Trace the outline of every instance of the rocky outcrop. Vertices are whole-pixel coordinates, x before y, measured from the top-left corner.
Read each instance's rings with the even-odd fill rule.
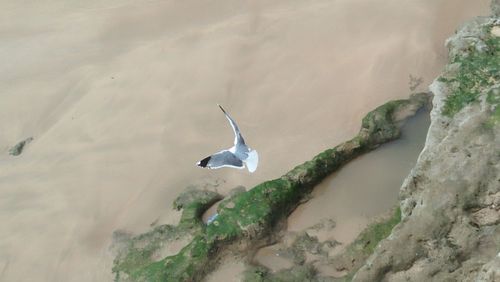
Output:
[[[14,146],[9,150],[9,154],[13,156],[17,156],[21,154],[25,148],[30,142],[34,140],[34,138],[32,137],[30,137],[26,139],[22,141],[21,141]]]
[[[197,189],[197,187],[188,187],[185,192],[181,193],[176,199],[173,204],[174,208],[178,210],[182,209],[183,211],[181,219],[178,225],[174,226],[170,225],[164,225],[158,226],[146,233],[134,237],[123,231],[119,230],[114,232],[113,237],[113,244],[111,249],[116,256],[113,269],[116,281],[135,281],[136,272],[170,255],[174,255],[185,245],[196,236],[203,232],[204,226],[201,217],[204,211],[216,202],[222,199],[222,195],[206,189]],[[156,281],[151,277],[147,277],[142,280],[151,281]],[[171,248],[175,245],[181,246],[177,248]]]
[[[175,203],[176,207],[184,210],[179,226],[160,226],[148,233],[131,238],[121,236],[124,247],[118,252],[113,270],[118,281],[198,281],[211,271],[225,252],[234,249],[244,253],[263,244],[282,222],[310,192],[314,186],[327,176],[354,158],[383,144],[399,137],[401,125],[407,117],[411,116],[428,102],[430,96],[426,93],[414,94],[407,100],[390,101],[367,114],[363,120],[360,132],[352,139],[319,154],[309,161],[296,167],[280,178],[262,183],[246,192],[236,193],[221,202],[218,207],[218,216],[206,226],[201,224],[201,214],[220,197],[216,194],[207,192],[195,192],[188,195],[181,195]],[[181,236],[192,238],[189,243],[176,254],[159,258],[155,255],[164,245]]]
[[[430,87],[434,95],[430,127],[425,146],[415,167],[403,183],[400,196],[401,201],[402,221],[393,229],[392,234],[378,245],[374,252],[354,277],[353,281],[500,281],[500,36],[498,32],[500,28],[500,1],[495,1],[491,4],[495,15],[476,19],[462,27],[448,42],[450,61],[441,75]]]

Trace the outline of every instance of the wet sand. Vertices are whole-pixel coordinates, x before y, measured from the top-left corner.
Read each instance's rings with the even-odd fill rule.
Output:
[[[149,1],[124,0],[74,2],[2,1],[0,33],[0,90],[0,222],[0,281],[111,281],[112,256],[108,250],[112,232],[117,229],[139,232],[147,230],[152,222],[175,223],[180,215],[171,208],[172,199],[189,184],[217,178],[225,181],[218,189],[223,192],[238,185],[250,187],[262,181],[279,176],[295,165],[355,134],[365,113],[388,100],[408,96],[409,74],[425,79],[418,89],[424,90],[446,61],[443,43],[459,23],[475,15],[488,13],[489,1],[443,0],[402,1],[396,0],[282,1],[222,1],[215,2],[185,1]],[[237,170],[202,170],[194,165],[200,158],[232,144],[232,132],[216,103],[222,104],[237,121],[249,145],[259,151],[260,165],[255,174]],[[9,148],[30,135],[35,138],[22,155],[14,157],[8,155]]]
[[[289,258],[284,257],[281,255],[280,248],[281,245],[273,245],[267,246],[262,248],[257,251],[253,259],[253,263],[261,265],[266,267],[272,271],[272,272],[276,272],[281,270],[288,269],[294,266],[293,261]]]
[[[229,281],[236,282],[243,281],[243,273],[245,269],[245,264],[241,259],[235,258],[227,258],[227,260],[223,261],[220,267],[219,267],[213,272],[208,275],[204,280],[206,282],[212,282]]]

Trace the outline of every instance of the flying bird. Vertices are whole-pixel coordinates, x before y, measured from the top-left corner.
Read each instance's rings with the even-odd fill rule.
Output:
[[[224,109],[222,106],[218,105],[219,107],[225,115],[231,126],[235,135],[234,142],[234,146],[228,149],[219,152],[205,158],[198,162],[197,165],[204,168],[215,169],[227,167],[242,169],[246,166],[249,172],[253,173],[256,169],[258,165],[258,154],[256,150],[253,150],[247,146],[236,123]]]

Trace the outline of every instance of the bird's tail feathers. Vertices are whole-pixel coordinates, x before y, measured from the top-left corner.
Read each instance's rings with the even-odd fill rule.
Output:
[[[256,150],[253,150],[248,153],[248,157],[245,161],[248,171],[252,173],[256,170],[258,165],[259,159],[258,154]]]

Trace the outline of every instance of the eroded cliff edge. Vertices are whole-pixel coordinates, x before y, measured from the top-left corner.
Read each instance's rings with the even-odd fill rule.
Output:
[[[449,50],[449,63],[443,72],[430,87],[434,95],[430,127],[425,146],[416,165],[404,182],[400,193],[402,220],[393,230],[390,236],[381,242],[360,270],[354,276],[353,281],[500,281],[500,0],[493,0],[492,5],[493,16],[481,17],[463,25],[446,43]]]

